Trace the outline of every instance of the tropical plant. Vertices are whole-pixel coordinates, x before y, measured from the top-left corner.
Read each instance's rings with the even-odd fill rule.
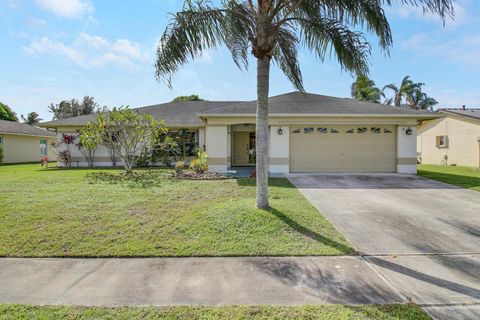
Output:
[[[88,130],[91,130],[98,138],[99,143],[108,149],[111,149],[122,161],[124,168],[127,173],[131,173],[132,168],[137,160],[139,155],[150,153],[158,142],[161,135],[167,131],[163,123],[154,119],[151,115],[145,114],[139,114],[127,107],[115,108],[108,113],[99,113],[94,121],[90,122],[87,126]]]
[[[177,159],[181,152],[179,145],[176,139],[167,134],[163,134],[158,145],[154,148],[152,156],[155,160],[152,162],[156,162],[156,160],[160,160],[165,167],[170,167],[173,159]]]
[[[393,96],[385,100],[384,104],[390,105],[392,104],[399,107],[406,104],[407,100],[411,98],[412,94],[416,91],[420,90],[425,83],[417,83],[412,81],[409,76],[405,76],[402,81],[399,87],[394,84],[385,85],[382,91],[384,93],[386,89],[393,91]]]
[[[95,159],[95,153],[98,146],[101,140],[101,136],[90,126],[88,125],[83,129],[78,131],[78,142],[76,145],[83,155],[89,167],[93,167]]]
[[[4,159],[4,148],[2,144],[0,144],[0,163],[2,163]]]
[[[39,124],[42,119],[40,117],[38,113],[34,112],[29,112],[25,118],[22,114],[21,116],[22,120],[27,124],[33,126]]]
[[[175,171],[178,173],[184,170],[185,166],[185,161],[177,161],[175,165]]]
[[[361,101],[379,103],[383,94],[379,88],[375,86],[375,82],[369,78],[365,75],[358,75],[356,81],[352,83],[351,88],[351,97]]]
[[[164,79],[171,88],[173,74],[191,58],[197,58],[205,51],[224,45],[230,50],[233,60],[239,68],[248,68],[249,52],[255,57],[257,65],[256,159],[257,185],[256,207],[261,208],[268,208],[268,101],[270,70],[272,60],[278,66],[297,89],[303,92],[304,88],[298,57],[299,46],[304,46],[315,54],[322,61],[331,55],[335,56],[342,69],[359,74],[368,74],[368,59],[370,52],[370,46],[364,34],[353,29],[367,30],[378,37],[380,47],[387,50],[392,43],[391,30],[383,8],[397,3],[420,5],[428,12],[436,13],[443,17],[453,13],[452,0],[373,0],[226,0],[222,0],[219,7],[209,1],[199,0],[186,0],[182,11],[175,14],[162,36],[157,49],[156,74],[157,79]]]
[[[191,94],[193,95],[185,96],[179,96],[172,100],[172,102],[189,101],[205,101],[205,100],[200,98],[199,95]]]
[[[0,120],[13,121],[18,121],[18,118],[15,112],[7,105],[0,102]]]
[[[51,113],[53,113],[53,120],[68,118],[84,115],[92,114],[96,112],[103,112],[107,111],[107,107],[99,108],[99,105],[95,102],[93,97],[85,96],[81,103],[76,99],[64,100],[59,103],[55,105],[53,103],[48,106]]]
[[[409,97],[408,98],[408,106],[413,109],[426,110],[433,110],[433,106],[437,105],[438,101],[434,98],[430,97],[424,92],[421,91],[421,90],[417,90],[413,92],[413,94]]]
[[[64,165],[66,167],[70,167],[72,158],[71,146],[75,144],[75,140],[77,139],[77,136],[73,134],[62,134],[61,136],[56,142],[52,143],[52,145],[56,150],[57,148],[57,155],[58,161]]]
[[[48,169],[48,164],[49,162],[48,157],[45,157],[41,158],[41,167],[44,167]]]
[[[197,152],[197,158],[191,161],[190,168],[193,171],[197,173],[203,173],[207,171],[208,169],[208,160],[207,162],[208,157],[205,151],[204,151],[200,149]]]

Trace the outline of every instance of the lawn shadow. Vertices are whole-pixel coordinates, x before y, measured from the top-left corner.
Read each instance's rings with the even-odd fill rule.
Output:
[[[113,185],[120,185],[132,188],[144,188],[161,187],[167,182],[171,183],[176,180],[172,178],[171,173],[160,170],[141,170],[139,171],[134,171],[129,174],[122,172],[94,172],[86,174],[85,178],[89,184],[100,183],[105,183]]]
[[[419,169],[418,174],[426,178],[433,179],[443,182],[460,186],[464,188],[480,190],[480,177],[453,174],[449,173],[444,173],[428,171]]]
[[[286,178],[269,178],[269,187],[293,188],[295,188],[295,186]],[[246,186],[255,187],[256,185],[256,179],[254,178],[235,178],[236,181],[239,186]]]
[[[271,208],[267,210],[290,227],[295,231],[309,238],[326,246],[331,247],[337,249],[344,254],[352,254],[352,255],[357,253],[353,248],[337,242],[331,239],[327,238],[320,234],[298,223],[290,218],[282,212],[274,208]]]

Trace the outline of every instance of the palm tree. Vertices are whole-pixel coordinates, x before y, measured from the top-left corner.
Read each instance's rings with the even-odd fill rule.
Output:
[[[439,103],[434,98],[430,97],[424,92],[420,90],[416,90],[411,96],[408,100],[408,106],[413,109],[428,110],[432,110],[434,105],[436,105]]]
[[[200,57],[203,51],[225,45],[229,50],[236,65],[240,68],[248,68],[250,52],[256,60],[257,70],[256,159],[257,172],[256,207],[264,209],[268,208],[268,104],[270,69],[272,62],[278,66],[297,89],[304,92],[302,76],[298,60],[298,49],[302,46],[313,52],[322,61],[331,55],[335,56],[342,69],[359,74],[368,74],[368,59],[370,52],[370,46],[364,34],[353,29],[366,30],[376,36],[382,49],[388,50],[392,43],[391,30],[384,11],[385,7],[397,2],[390,0],[221,0],[219,7],[206,0],[186,0],[182,11],[174,14],[159,43],[157,50],[156,73],[157,79],[164,79],[170,87],[173,74],[190,59]],[[443,18],[449,15],[453,15],[452,0],[397,0],[402,3],[420,5],[427,11],[438,14]]]
[[[369,102],[380,103],[380,100],[383,95],[383,93],[379,88],[375,86],[375,82],[369,78],[365,75],[358,75],[356,81],[352,83],[351,90],[351,96],[357,100]]]
[[[32,112],[27,114],[27,118],[22,115],[21,116],[22,120],[27,124],[33,126],[39,124],[42,119],[40,118],[38,113],[34,112]]]
[[[394,104],[394,106],[398,106],[398,107],[402,106],[402,100],[405,100],[407,102],[412,99],[412,95],[419,91],[421,92],[421,89],[424,83],[416,83],[411,80],[409,76],[405,76],[402,81],[400,87],[398,87],[394,84],[389,84],[385,86],[382,90],[383,93],[387,89],[392,90],[394,94],[393,97],[386,99],[384,103],[388,105]]]

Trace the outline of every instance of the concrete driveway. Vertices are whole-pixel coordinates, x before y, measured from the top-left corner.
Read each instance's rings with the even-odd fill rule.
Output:
[[[436,319],[480,319],[480,193],[427,179],[409,175],[321,175],[293,174],[289,178],[308,200],[322,212],[363,256],[366,261],[400,292],[407,298],[421,305]]]
[[[303,175],[295,174],[289,178],[308,200],[330,219],[360,253],[372,255],[382,254],[443,253],[480,253],[480,193],[427,179],[408,175]]]

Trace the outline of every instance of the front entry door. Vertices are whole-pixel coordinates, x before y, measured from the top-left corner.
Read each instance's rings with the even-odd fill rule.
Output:
[[[247,165],[249,164],[250,146],[250,133],[248,132],[235,132],[234,135],[234,164],[237,165]]]

